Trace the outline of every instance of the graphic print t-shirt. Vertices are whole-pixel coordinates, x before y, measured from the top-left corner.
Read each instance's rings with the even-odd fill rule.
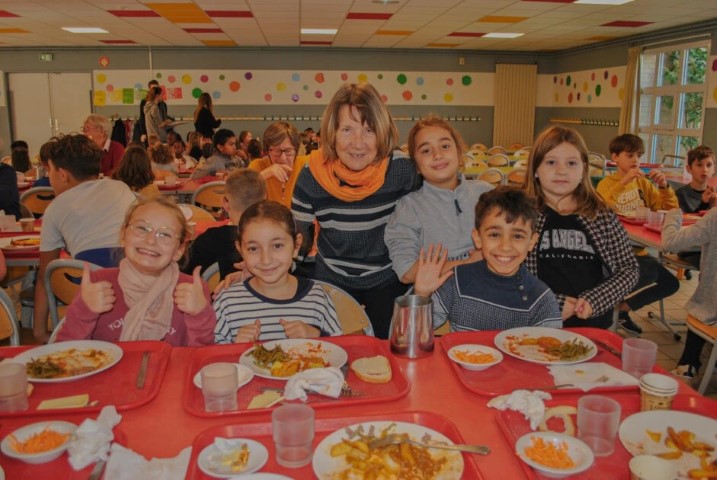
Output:
[[[603,274],[602,262],[596,252],[593,241],[584,230],[577,214],[561,215],[549,208],[545,208],[546,220],[539,239],[537,260],[538,264],[538,277],[550,287],[554,293],[577,297],[583,292],[592,288],[602,280]]]

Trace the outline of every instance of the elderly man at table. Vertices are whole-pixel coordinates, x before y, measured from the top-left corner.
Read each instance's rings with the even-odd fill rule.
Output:
[[[119,246],[120,228],[128,207],[135,201],[135,197],[127,185],[119,181],[108,179],[98,180],[102,153],[98,146],[86,136],[74,134],[59,138],[51,147],[48,162],[50,182],[57,196],[48,207],[43,217],[38,275],[35,289],[34,334],[38,341],[48,341],[47,327],[48,307],[43,277],[48,264],[59,257],[62,250],[68,251],[73,257],[106,267],[115,266],[119,258],[113,254]]]
[[[612,160],[617,164],[617,172],[604,178],[598,185],[597,190],[605,202],[619,215],[632,216],[638,207],[646,207],[652,210],[670,209],[677,208],[678,201],[663,172],[655,168],[648,174],[643,173],[639,165],[639,159],[644,153],[644,145],[641,138],[632,134],[623,134],[613,139],[609,146]],[[632,321],[628,312],[639,308],[674,294],[679,288],[679,281],[655,258],[649,255],[643,246],[635,246],[635,252],[640,270],[640,275],[633,294],[625,301],[620,304],[618,321],[624,329],[636,334],[642,334],[642,329]]]
[[[96,144],[102,151],[100,171],[103,175],[110,176],[118,166],[124,154],[125,148],[121,143],[110,139],[111,131],[110,122],[108,118],[101,115],[91,114],[86,118],[81,131]]]

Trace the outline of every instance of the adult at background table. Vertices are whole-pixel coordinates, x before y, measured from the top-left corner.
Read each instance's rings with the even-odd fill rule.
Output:
[[[682,213],[677,209],[669,211],[662,227],[662,243],[663,249],[670,251],[684,250],[695,247],[701,247],[702,252],[700,266],[699,283],[693,294],[685,305],[686,312],[704,323],[714,325],[717,320],[717,296],[715,290],[717,283],[717,208],[712,208],[704,217],[691,226],[682,229]],[[700,357],[705,341],[702,337],[688,330],[684,349],[677,367],[672,373],[694,378],[701,365]]]
[[[0,163],[0,210],[3,210],[6,215],[13,215],[18,219],[21,217],[20,210],[19,191],[17,183],[17,175],[15,169],[10,165],[4,163]]]
[[[606,203],[619,215],[628,216],[635,215],[637,207],[646,207],[654,211],[678,208],[678,201],[663,172],[658,169],[652,169],[647,175],[640,169],[639,159],[644,153],[644,145],[641,138],[632,134],[623,134],[613,139],[609,146],[612,161],[617,165],[617,172],[605,177],[598,184],[597,191]],[[668,270],[642,246],[636,246],[634,250],[640,269],[640,275],[634,291],[638,291],[620,304],[618,321],[623,328],[633,333],[639,334],[643,331],[629,316],[629,310],[636,310],[673,294],[679,290],[679,280]]]
[[[201,133],[203,137],[212,139],[216,128],[218,128],[221,124],[221,120],[214,117],[213,110],[213,103],[210,93],[204,92],[199,96],[197,105],[194,112],[194,124],[195,130]]]
[[[266,153],[265,157],[253,160],[249,165],[249,169],[259,172],[266,182],[267,186],[267,199],[276,201],[290,208],[295,185],[302,168],[308,157],[297,157],[299,145],[299,133],[294,126],[286,122],[275,122],[268,126],[263,133],[263,144]]]
[[[584,141],[576,130],[560,126],[553,126],[541,132],[531,148],[526,179],[528,193],[537,199],[539,214],[536,229],[539,235],[537,243],[526,259],[526,267],[555,292],[562,310],[565,327],[587,327],[608,328],[612,323],[612,308],[630,292],[638,278],[639,269],[625,232],[616,216],[594,190],[589,174],[588,152]]]
[[[139,117],[133,132],[132,141],[142,143],[147,147],[147,134],[145,120],[144,107],[146,103],[146,97],[140,101],[139,112]],[[173,118],[168,115],[168,111],[167,104],[161,99],[158,104],[162,117],[171,121]],[[159,82],[156,80],[150,80],[148,83],[148,89],[155,87],[159,87]]]
[[[148,143],[150,138],[155,137],[162,143],[166,143],[167,131],[167,127],[171,124],[171,120],[166,117],[159,105],[162,100],[162,92],[161,88],[157,86],[153,86],[149,90],[145,99],[146,101],[144,106],[145,126]]]
[[[51,185],[57,196],[44,211],[37,278],[41,280],[49,263],[59,257],[62,250],[68,251],[72,257],[85,260],[106,267],[115,266],[119,258],[113,254],[119,246],[119,233],[126,211],[135,200],[135,196],[125,183],[110,179],[98,180],[102,153],[95,143],[83,135],[74,134],[61,137],[50,148],[48,165]],[[37,340],[44,342],[48,340],[47,321],[49,311],[44,281],[37,281],[35,286],[34,333]]]
[[[407,291],[394,272],[384,239],[385,224],[393,211],[397,200],[416,188],[417,176],[415,167],[408,156],[396,148],[398,141],[398,129],[375,87],[367,83],[343,84],[335,94],[324,112],[321,130],[323,137],[321,147],[310,154],[306,168],[302,168],[293,193],[292,210],[303,239],[298,258],[304,262],[314,243],[315,220],[320,228],[316,241],[317,252],[313,277],[336,285],[344,289],[363,305],[378,338],[387,338],[391,319],[394,299]]]
[[[120,143],[110,139],[111,129],[109,119],[103,115],[91,114],[86,119],[83,124],[82,133],[92,140],[102,151],[102,155],[100,167],[100,172],[104,175],[111,176],[120,163],[125,151],[125,147]]]

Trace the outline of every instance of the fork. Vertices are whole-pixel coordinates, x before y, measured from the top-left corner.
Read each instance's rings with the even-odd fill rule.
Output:
[[[489,447],[482,445],[460,444],[438,444],[422,442],[410,439],[403,435],[395,434],[390,434],[382,438],[373,441],[368,444],[371,449],[379,448],[384,446],[401,444],[406,443],[421,447],[437,449],[450,450],[485,455],[489,454],[491,451]]]
[[[362,396],[363,394],[359,392],[354,392],[350,386],[345,382],[341,389],[339,396],[342,397],[353,397]],[[282,393],[285,389],[281,387],[263,386],[259,388],[263,391],[274,391]],[[319,393],[311,391],[307,393],[319,394]]]
[[[593,381],[588,383],[593,383],[597,384],[602,383],[606,383],[609,379],[610,378],[606,375],[602,375]],[[572,384],[559,384],[561,385],[557,385],[547,388],[550,389],[557,389],[569,387],[573,387],[576,385]]]

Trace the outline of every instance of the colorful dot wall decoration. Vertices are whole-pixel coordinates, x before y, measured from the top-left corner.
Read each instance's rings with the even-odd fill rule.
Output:
[[[618,79],[616,75],[613,75],[611,78],[611,86],[614,87],[612,88],[617,87],[618,83]]]
[[[293,94],[291,97],[292,102],[298,102],[300,98],[298,94]]]
[[[572,79],[570,75],[569,74],[566,78],[565,83],[568,86],[572,85],[571,84]]]
[[[341,76],[341,80],[345,82],[346,81],[348,80],[348,75],[346,73],[342,73]]]
[[[472,79],[469,75],[465,75],[461,77],[461,82],[463,86],[467,86],[471,85],[472,81]]]
[[[200,82],[204,83],[208,82],[209,78],[207,75],[201,75],[200,78]]]
[[[401,73],[396,78],[397,82],[401,85],[405,85],[407,81],[407,78],[405,74]]]
[[[596,97],[599,97],[601,95],[601,91],[602,91],[601,85],[597,85],[595,88],[595,93]]]
[[[368,80],[368,78],[366,74],[364,73],[362,73],[358,75],[358,81],[361,82],[367,82]]]
[[[383,74],[378,74],[377,77],[377,79],[382,80],[383,78]]]
[[[186,74],[181,77],[182,83],[186,84],[190,84],[192,82],[192,78],[190,75]]]
[[[231,83],[230,81],[229,87],[232,92],[238,92],[241,87],[240,83],[237,81],[232,81]]]
[[[221,92],[217,91],[213,91],[211,95],[214,100],[221,98]]]
[[[453,94],[449,93],[445,93],[444,96],[444,101],[448,103],[452,102],[454,97],[453,98]]]
[[[96,77],[98,83],[105,83],[107,79],[105,74],[98,74]]]
[[[218,78],[223,81],[226,78],[225,75],[222,74],[221,76],[220,74]]]
[[[192,91],[192,94],[193,98],[198,99],[201,95],[203,93],[202,89],[198,88],[194,88]]]
[[[589,104],[596,107],[620,108],[624,90],[622,85],[626,67],[613,67],[609,69],[598,72],[590,70],[583,71],[567,72],[557,75],[546,76],[546,80],[552,78],[553,84],[552,100],[544,96],[541,105],[585,106]]]
[[[300,74],[296,73],[293,73],[291,77],[292,81],[295,82],[299,82],[301,78]]]
[[[318,90],[314,92],[314,97],[318,99],[322,98],[323,95],[321,91],[319,90]]]
[[[413,95],[411,91],[404,91],[402,94],[402,98],[403,96],[404,100],[409,101],[412,99]]]
[[[304,91],[308,91],[309,90],[309,86],[305,84],[302,86],[302,90]]]
[[[427,101],[428,96],[426,94],[422,94],[421,97],[421,99],[425,101],[426,99]]]
[[[253,74],[250,72],[246,72],[244,76],[246,80],[251,80],[253,78]]]
[[[286,91],[287,87],[285,83],[281,82],[280,82],[276,85],[276,89],[278,92],[282,92]]]
[[[168,83],[172,84],[176,82],[176,77],[173,75],[169,75],[167,78]]]
[[[114,90],[114,86],[112,84],[108,84],[106,87],[106,89],[108,92],[112,92]]]
[[[424,80],[423,77],[417,77],[416,80],[416,84],[420,86],[424,84]]]
[[[264,98],[266,102],[270,102],[272,99],[272,95],[268,93],[266,94],[265,94]]]
[[[315,82],[320,84],[324,83],[325,80],[324,75],[323,73],[316,73],[314,77]]]

